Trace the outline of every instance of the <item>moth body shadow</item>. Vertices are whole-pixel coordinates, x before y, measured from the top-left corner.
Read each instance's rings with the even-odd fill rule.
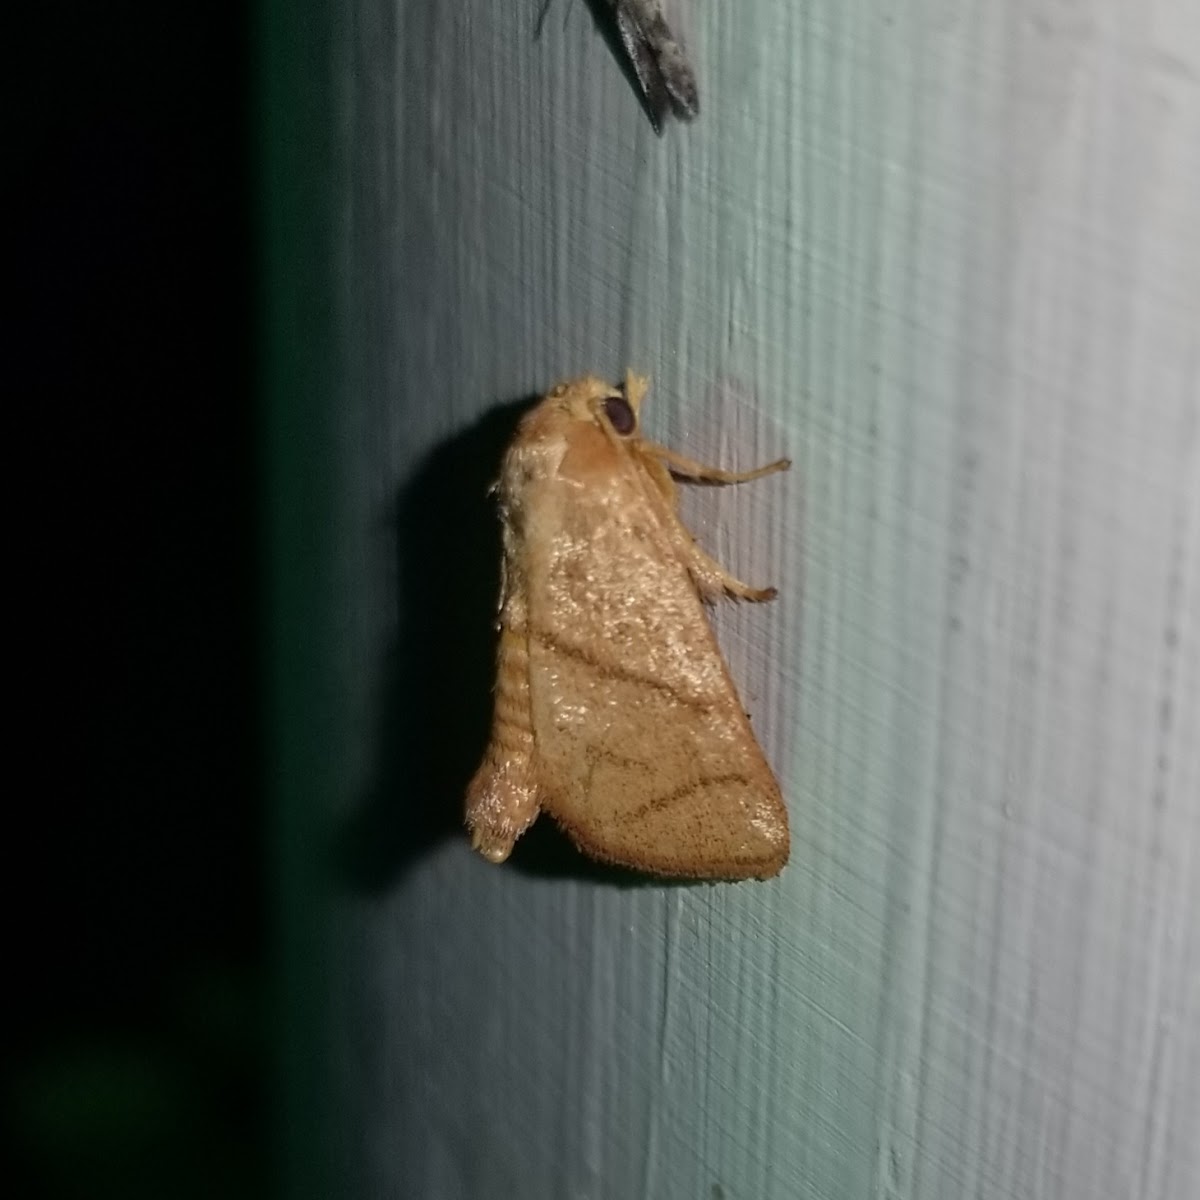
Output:
[[[502,869],[514,869],[528,876],[547,879],[567,879],[615,888],[638,890],[650,888],[691,888],[707,885],[712,887],[713,881],[656,875],[591,858],[580,851],[550,816],[543,814],[517,842],[508,861]]]
[[[495,672],[497,603],[500,585],[500,530],[494,497],[488,494],[519,419],[537,398],[528,397],[495,406],[474,425],[433,449],[397,494],[390,521],[395,556],[398,606],[395,641],[387,650],[375,710],[377,716],[367,788],[353,814],[335,836],[336,867],[346,887],[358,892],[377,893],[392,885],[407,867],[448,838],[463,835],[463,806],[466,787],[486,746],[490,729]]]

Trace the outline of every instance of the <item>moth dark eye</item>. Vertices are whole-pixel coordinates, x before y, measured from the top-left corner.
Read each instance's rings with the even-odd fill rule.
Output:
[[[624,436],[631,434],[636,426],[636,419],[632,409],[628,402],[622,396],[612,396],[605,399],[604,406],[606,416],[612,425],[617,434]]]

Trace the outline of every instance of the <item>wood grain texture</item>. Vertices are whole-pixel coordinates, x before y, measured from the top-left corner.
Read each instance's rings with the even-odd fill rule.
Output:
[[[981,5],[695,0],[687,44],[705,88],[701,117],[656,139],[583,4],[558,11],[535,40],[536,13],[493,3],[361,5],[336,52],[344,165],[341,420],[346,613],[335,634],[351,741],[328,819],[349,822],[371,790],[391,794],[396,862],[383,887],[341,882],[329,916],[340,1021],[313,1046],[330,1064],[329,1110],[348,1196],[918,1199],[1188,1200],[1200,1192],[1200,415],[1200,28],[1191,2]],[[748,889],[630,887],[550,868],[490,869],[459,835],[414,848],[405,831],[427,807],[454,813],[483,738],[443,720],[434,765],[464,774],[440,795],[414,755],[378,779],[383,749],[436,695],[385,673],[434,608],[458,603],[455,506],[401,505],[399,544],[438,550],[396,555],[392,516],[428,460],[486,429],[482,414],[584,370],[614,378],[632,361],[656,378],[647,435],[707,461],[761,462],[785,445],[796,464],[772,495],[692,494],[684,517],[733,573],[779,584],[777,606],[718,613],[718,633],[790,808],[792,863],[777,883]],[[384,729],[377,699],[391,685],[402,714]]]

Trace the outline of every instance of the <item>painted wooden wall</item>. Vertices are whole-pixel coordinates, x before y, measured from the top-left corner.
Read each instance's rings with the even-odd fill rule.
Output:
[[[282,1138],[291,1195],[469,1198],[1187,1200],[1200,1192],[1200,12],[1192,0],[1029,0],[1010,4],[820,0],[694,0],[680,18],[701,83],[701,117],[655,138],[587,3],[526,3],[367,1],[308,22],[269,7],[266,109],[276,704],[285,1003]],[[474,857],[457,826],[459,799],[486,736],[497,544],[485,490],[520,404],[561,377],[591,370],[617,378],[628,363],[654,376],[645,422],[653,437],[700,457],[743,466],[790,454],[793,472],[735,491],[692,493],[685,509],[702,542],[740,575],[780,586],[774,606],[718,612],[717,630],[791,809],[793,860],[775,883],[639,887],[586,867],[543,828],[501,869]]]

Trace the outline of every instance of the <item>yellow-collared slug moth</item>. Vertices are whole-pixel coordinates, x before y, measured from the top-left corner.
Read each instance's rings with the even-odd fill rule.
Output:
[[[501,863],[542,810],[552,816],[585,855],[663,876],[726,880],[774,877],[789,858],[788,821],[780,790],[753,733],[704,612],[704,602],[724,595],[757,602],[773,598],[776,589],[755,589],[734,578],[698,547],[678,517],[675,477],[719,485],[755,479],[790,466],[786,459],[740,474],[702,465],[639,436],[639,410],[648,382],[629,372],[623,391],[591,376],[558,385],[523,418],[503,463],[498,490],[503,546],[497,681],[491,742],[468,789],[465,815],[474,848],[492,862]]]

